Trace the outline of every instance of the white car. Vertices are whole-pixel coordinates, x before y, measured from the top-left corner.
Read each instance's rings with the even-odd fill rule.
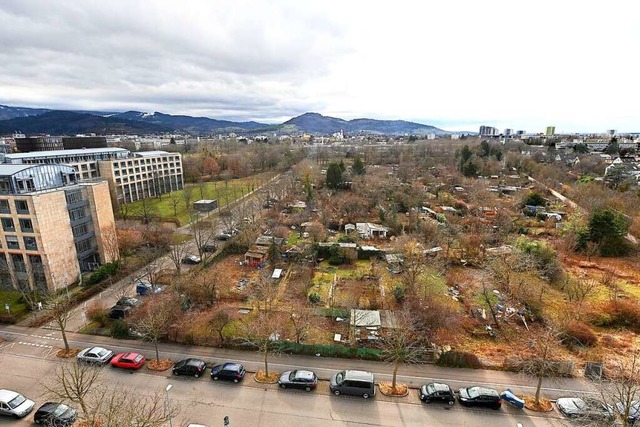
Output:
[[[109,362],[114,355],[113,351],[100,347],[90,347],[82,350],[77,356],[77,360],[83,362],[103,365]]]
[[[20,418],[24,417],[32,411],[34,407],[34,402],[28,399],[19,393],[10,390],[2,389],[0,391],[0,414],[7,415]]]

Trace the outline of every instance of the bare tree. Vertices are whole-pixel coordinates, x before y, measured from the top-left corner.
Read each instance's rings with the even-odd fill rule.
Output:
[[[136,213],[140,218],[143,224],[150,224],[156,216],[157,210],[152,203],[151,198],[144,197],[139,200],[139,204],[137,206]]]
[[[55,373],[53,378],[43,382],[43,386],[46,390],[47,394],[58,400],[69,401],[78,404],[81,409],[83,417],[93,425],[95,421],[95,415],[92,398],[92,393],[98,389],[103,385],[102,370],[93,365],[82,363],[64,363],[57,366]]]
[[[70,348],[66,334],[66,330],[67,322],[71,315],[70,308],[70,301],[67,294],[63,294],[61,295],[52,295],[45,305],[47,310],[51,313],[52,318],[60,330],[63,340],[65,348],[65,352],[69,353]]]
[[[500,325],[497,316],[498,312],[496,306],[498,299],[492,289],[488,286],[483,279],[481,287],[481,292],[480,296],[482,300],[485,305],[489,310],[493,320],[494,325],[496,329],[500,329]]]
[[[137,278],[147,280],[151,285],[154,290],[157,285],[158,279],[161,274],[162,256],[163,252],[160,248],[150,247],[149,248],[140,252],[143,264],[143,265],[138,272]]]
[[[118,243],[117,234],[115,225],[110,225],[104,229],[101,233],[105,256],[109,262],[114,262],[118,260],[120,255],[120,249]]]
[[[181,199],[180,195],[175,191],[174,191],[169,194],[170,205],[171,204],[174,213],[174,217],[178,217],[178,208],[182,200]]]
[[[204,254],[203,247],[213,241],[214,237],[214,232],[217,228],[217,221],[210,216],[205,223],[205,221],[197,221],[194,215],[192,213],[189,229],[191,235],[196,245],[199,257],[203,260]]]
[[[298,310],[299,311],[292,312],[289,317],[292,325],[295,338],[297,344],[300,344],[305,338],[310,325],[311,316],[308,311],[304,311]]]
[[[147,340],[154,344],[156,356],[156,361],[160,361],[158,345],[158,341],[167,335],[170,327],[176,318],[178,309],[175,298],[171,295],[159,295],[150,301],[143,307],[143,311],[137,319],[133,322],[137,331]]]
[[[180,405],[173,400],[170,408],[166,403],[165,396],[163,390],[156,390],[150,395],[141,395],[138,390],[123,388],[110,387],[100,402],[97,412],[99,421],[94,427],[116,427],[125,426],[148,427],[163,427],[180,413]],[[132,394],[136,396],[136,399],[131,399]]]
[[[631,427],[634,423],[634,416],[637,409],[637,400],[640,395],[640,356],[637,349],[630,358],[608,370],[607,373],[608,380],[603,380],[597,384],[597,389],[604,403],[614,408],[618,420],[623,427]]]
[[[180,241],[180,235],[176,233],[172,233],[172,244],[167,255],[174,265],[176,269],[176,274],[180,276],[182,266],[182,262],[183,258],[188,254],[187,246]]]
[[[270,380],[274,379],[275,375],[270,375],[269,370],[268,355],[277,351],[277,342],[281,334],[282,325],[278,318],[273,313],[262,311],[256,313],[256,317],[252,319],[250,324],[248,318],[246,323],[244,333],[248,342],[256,346],[258,350],[262,355],[264,366],[264,375],[265,379]]]
[[[225,340],[224,331],[225,327],[235,320],[229,311],[223,308],[218,308],[215,312],[209,323],[213,332],[216,332],[218,335],[220,340],[220,344],[224,344]]]
[[[423,351],[417,344],[413,330],[413,323],[407,312],[395,312],[396,326],[391,328],[381,337],[380,343],[382,359],[393,365],[392,384],[392,389],[396,392],[397,384],[397,374],[400,364],[414,363],[418,362]]]

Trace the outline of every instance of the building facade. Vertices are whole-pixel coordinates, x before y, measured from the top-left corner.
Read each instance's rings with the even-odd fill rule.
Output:
[[[76,136],[72,137],[60,136],[34,136],[30,137],[23,136],[14,138],[17,150],[22,153],[38,151],[64,150],[69,149],[94,148],[106,148],[107,144],[106,137],[102,136]]]
[[[118,203],[130,203],[148,197],[153,197],[173,191],[182,189],[184,185],[181,158],[180,153],[170,153],[162,151],[135,152],[131,157],[125,159],[105,161],[98,161],[100,176],[106,178],[111,182],[115,192],[115,197]]]
[[[104,263],[115,261],[118,256],[115,225],[107,180],[92,180],[78,183],[74,168],[63,165],[0,165],[0,286],[5,289],[37,289],[43,291],[55,291],[79,281],[82,273]]]
[[[547,136],[551,136],[555,135],[555,126],[547,126],[545,131],[545,135]]]
[[[63,164],[73,167],[76,172],[76,180],[79,181],[101,177],[107,179],[112,188],[115,199],[120,203],[129,203],[147,197],[152,197],[173,191],[182,189],[184,185],[181,158],[180,153],[171,153],[163,151],[149,151],[132,153],[128,150],[121,148],[110,147],[106,148],[44,151],[9,154],[5,156],[4,163],[14,165],[39,164]]]

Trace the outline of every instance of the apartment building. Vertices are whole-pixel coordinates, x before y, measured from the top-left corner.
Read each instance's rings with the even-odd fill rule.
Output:
[[[83,135],[73,136],[35,136],[27,137],[23,135],[14,139],[17,150],[24,153],[38,151],[63,150],[71,149],[94,148],[106,148],[108,143],[105,136],[87,136]]]
[[[80,181],[100,177],[107,179],[112,187],[112,191],[119,203],[129,203],[147,197],[153,197],[176,190],[182,189],[184,184],[181,157],[180,153],[171,153],[163,151],[149,151],[132,153],[128,150],[121,148],[110,147],[108,148],[94,148],[70,150],[56,150],[9,154],[5,156],[4,163],[17,165],[24,164],[63,164],[73,167],[76,172],[76,180]]]
[[[108,183],[104,178],[77,182],[75,169],[66,165],[23,164],[19,165],[1,164],[0,169],[0,288],[37,289],[55,291],[79,281],[81,273],[102,264],[114,261],[118,256],[114,220]]]

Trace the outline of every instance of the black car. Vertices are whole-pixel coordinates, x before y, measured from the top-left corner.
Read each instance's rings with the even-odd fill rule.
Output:
[[[281,388],[294,388],[303,389],[308,392],[316,388],[318,382],[318,378],[313,372],[304,370],[295,370],[293,371],[288,371],[283,373],[278,381]]]
[[[67,405],[62,403],[51,402],[47,402],[40,407],[36,412],[34,416],[34,422],[38,424],[43,424],[47,426],[58,427],[66,427],[72,425],[75,421],[77,417],[77,414],[75,410]]]
[[[138,299],[133,297],[123,296],[125,297],[121,297],[116,303],[116,306],[126,306],[131,307],[133,308],[139,306],[142,302]]]
[[[122,319],[130,314],[131,310],[131,307],[127,306],[120,306],[116,305],[110,309],[108,313],[108,317],[111,319]]]
[[[591,399],[586,397],[581,398],[577,397],[568,397],[564,398],[560,398],[556,400],[556,405],[558,409],[564,416],[581,420],[602,421],[615,421],[615,416],[614,411],[612,407],[601,402],[595,399]]]
[[[206,363],[204,360],[193,358],[189,358],[177,362],[173,368],[173,374],[177,376],[178,375],[187,375],[194,376],[197,378],[201,376],[205,371],[207,367]]]
[[[449,405],[453,405],[455,402],[455,396],[453,391],[449,385],[441,383],[429,383],[431,384],[423,385],[420,389],[420,400],[425,403],[438,402],[443,402]]]
[[[219,380],[219,379],[231,381],[236,382],[236,383],[243,379],[245,375],[245,368],[241,364],[233,362],[229,362],[214,366],[211,370],[211,378],[214,380]]]
[[[496,410],[500,409],[502,402],[499,393],[495,390],[490,388],[474,386],[476,387],[462,388],[458,390],[458,398],[460,403],[466,406],[482,406],[489,407]]]
[[[195,255],[188,255],[183,258],[182,258],[181,262],[184,264],[195,265],[200,263],[201,262],[201,258]]]
[[[230,234],[226,233],[222,233],[217,236],[216,237],[217,240],[225,241],[229,240],[232,236]]]
[[[217,245],[215,244],[209,243],[201,246],[201,250],[206,253],[215,252],[217,249]]]

